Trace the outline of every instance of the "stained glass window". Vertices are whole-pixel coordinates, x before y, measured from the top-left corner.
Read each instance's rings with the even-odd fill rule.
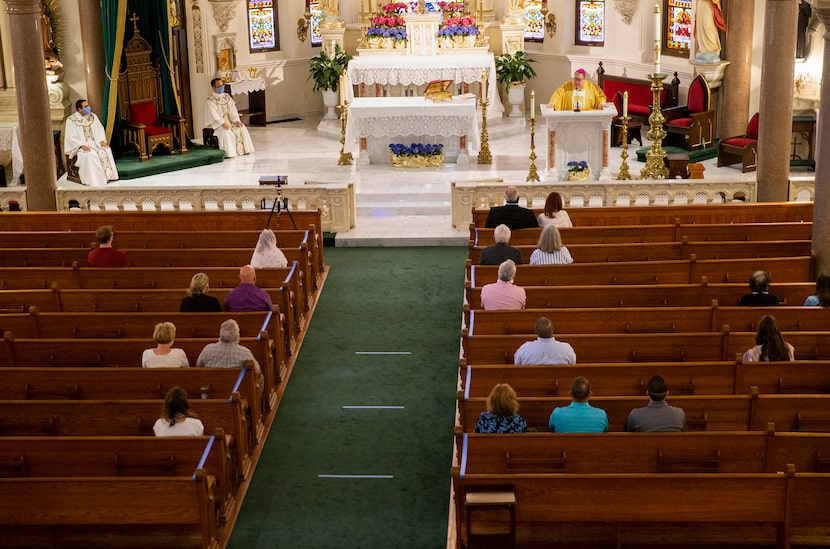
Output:
[[[524,36],[525,41],[536,42],[543,42],[544,36],[544,21],[542,12],[542,8],[544,4],[544,0],[525,0],[525,12],[526,26]]]
[[[663,52],[667,54],[672,55],[687,57],[690,51],[690,43],[693,26],[692,15],[692,0],[665,0],[665,7],[664,12],[666,15],[664,23],[665,27],[663,47]]]
[[[575,36],[575,43],[579,45],[600,46],[604,46],[604,33],[605,29],[604,24],[605,4],[604,0],[595,0],[591,1],[581,0],[577,0],[577,12]]]
[[[307,0],[307,7],[311,16],[310,19],[310,30],[309,28],[311,46],[322,46],[322,37],[320,31],[320,22],[322,11],[319,0]]]
[[[278,19],[277,12],[277,6],[274,0],[248,0],[247,5],[247,9],[249,33],[249,47],[251,52],[271,51],[279,50]]]

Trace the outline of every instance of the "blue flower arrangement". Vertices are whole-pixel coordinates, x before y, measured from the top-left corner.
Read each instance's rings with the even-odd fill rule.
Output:
[[[437,156],[442,154],[443,144],[433,144],[413,143],[409,146],[401,144],[390,144],[389,147],[392,153],[398,156]]]
[[[383,38],[390,38],[394,40],[405,40],[407,37],[406,28],[403,28],[370,27],[366,33],[368,37],[377,36]]]
[[[587,161],[582,161],[570,161],[567,163],[568,171],[573,173],[587,171],[589,168]]]
[[[474,26],[454,25],[456,26],[448,26],[440,28],[438,32],[438,36],[448,36],[450,37],[455,36],[478,35],[479,33],[478,27]]]

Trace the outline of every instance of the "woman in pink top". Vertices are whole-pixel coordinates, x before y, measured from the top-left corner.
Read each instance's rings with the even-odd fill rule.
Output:
[[[770,315],[765,315],[760,321],[756,337],[756,345],[745,352],[743,356],[743,362],[752,362],[761,361],[765,362],[786,361],[790,361],[794,360],[794,350],[793,346],[783,340],[778,323],[774,317]]]
[[[539,226],[543,228],[549,225],[553,225],[559,228],[563,228],[572,227],[573,225],[568,213],[563,208],[563,200],[559,193],[554,191],[548,194],[545,204],[543,213],[539,214],[537,219]]]

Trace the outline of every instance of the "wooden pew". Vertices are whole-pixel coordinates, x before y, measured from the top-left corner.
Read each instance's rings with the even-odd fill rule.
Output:
[[[773,292],[779,283],[812,281],[812,257],[806,257],[711,260],[673,260],[660,262],[659,269],[651,262],[614,262],[611,266],[607,263],[577,263],[566,265],[518,265],[515,282],[523,286],[542,285],[613,285],[636,284],[682,284],[699,282],[705,276],[710,283],[729,282],[741,282],[748,286],[749,275],[756,270],[761,269],[771,273]],[[497,280],[498,266],[468,264],[467,280],[474,288]]]
[[[673,260],[688,259],[694,256],[699,260],[714,259],[792,257],[811,256],[813,243],[809,240],[777,240],[775,241],[732,241],[668,242],[593,244],[571,244],[565,241],[565,245],[568,249],[575,263],[590,263],[643,261],[658,262]],[[535,244],[518,245],[510,243],[521,251],[524,264],[529,264],[533,251],[537,249]],[[470,244],[468,258],[475,264],[480,264],[480,252],[484,247]]]
[[[453,483],[456,504],[455,513],[459,535],[458,547],[462,547],[462,533],[468,531],[465,500],[471,492],[492,492],[495,487],[515,495],[515,521],[523,539],[544,545],[559,544],[565,547],[587,542],[638,547],[685,543],[697,547],[713,543],[720,547],[744,543],[772,544],[786,537],[786,524],[792,502],[787,496],[794,477],[793,473],[673,473],[665,474],[631,473],[551,475],[547,474],[480,474],[469,468],[462,473],[453,469]],[[659,541],[655,541],[654,530],[659,530]]]
[[[740,393],[746,393],[750,387],[757,387],[761,393],[808,394],[830,394],[830,361],[803,361],[766,363],[762,362],[743,362],[739,360],[736,365],[735,384],[735,392]]]
[[[5,400],[0,407],[0,437],[13,436],[23,437],[36,436],[64,437],[71,436],[153,436],[152,427],[163,411],[163,399],[146,400]],[[247,478],[250,472],[252,448],[248,444],[249,432],[241,396],[235,393],[230,399],[190,399],[192,409],[204,424],[206,432],[210,433],[219,427],[224,431],[233,460],[232,469],[235,478]]]
[[[593,396],[645,396],[648,380],[657,373],[666,380],[672,395],[714,395],[747,394],[755,387],[760,394],[830,394],[830,361],[804,361],[769,363],[744,363],[732,361],[712,361],[708,362],[638,363],[582,363],[575,365],[525,365],[521,366],[492,364],[468,365],[459,369],[459,397],[487,397],[495,384],[507,382],[522,396],[567,396],[573,379],[581,374],[591,380]]]
[[[213,478],[199,468],[193,476],[157,477],[81,477],[9,478],[0,480],[3,492],[16,496],[3,498],[0,504],[0,534],[6,542],[29,546],[33,543],[48,546],[55,538],[74,546],[91,548],[134,545],[149,547],[159,544],[161,538],[168,546],[171,542],[178,548],[218,549]]]
[[[733,360],[736,354],[725,351],[729,346],[730,333],[698,332],[692,333],[613,334],[558,334],[557,339],[568,343],[574,348],[578,363],[672,362],[693,362]],[[531,339],[523,335],[482,335],[462,338],[463,354],[462,365],[497,364],[512,364],[515,351],[525,342]]]
[[[0,367],[26,368],[39,367],[140,367],[140,358],[144,349],[152,347],[151,340],[126,338],[116,339],[91,338],[87,339],[18,339],[10,332],[5,332],[0,353]],[[264,378],[263,394],[268,398],[269,405],[276,405],[277,386],[278,380],[282,381],[283,366],[276,368],[273,350],[274,344],[263,331],[257,338],[240,338],[240,344],[250,349],[254,357],[260,365]],[[188,357],[190,364],[194,366],[201,351],[207,344],[216,342],[218,338],[177,338],[174,346],[182,349]]]
[[[116,247],[127,249],[154,248],[236,248],[254,250],[261,231],[128,231],[118,230]],[[0,248],[82,248],[91,249],[97,245],[95,231],[13,231],[0,233]],[[322,243],[317,241],[316,235],[311,230],[281,230],[276,232],[278,246],[286,248],[295,248],[306,242],[311,251],[316,273],[322,270]]]
[[[787,395],[763,395],[754,397],[750,395],[671,395],[667,400],[672,405],[683,408],[686,413],[686,431],[743,431],[750,430],[750,422],[752,401],[769,396],[785,396],[785,400],[780,401],[778,405],[795,405],[794,397]],[[549,397],[526,397],[519,395],[520,412],[529,425],[539,431],[549,431],[548,424],[552,410],[557,407],[568,406],[572,400],[568,396]],[[609,422],[609,431],[623,431],[630,410],[648,405],[648,397],[622,396],[591,397],[590,402],[592,406],[606,410]],[[455,427],[456,433],[472,433],[480,413],[486,409],[486,397],[472,397],[458,401],[458,422]],[[759,427],[765,416],[760,414],[757,421]],[[761,430],[766,430],[768,422],[764,422]],[[825,397],[824,404],[830,404],[830,400]]]
[[[230,458],[223,431],[219,428],[213,436],[191,437],[129,437],[107,436],[67,437],[0,437],[0,455],[3,461],[2,478],[87,477],[145,477],[192,476],[199,467],[216,480],[216,494],[220,504],[220,517],[224,521],[236,507],[235,494],[236,487],[230,469]]]
[[[670,308],[664,307],[559,308],[512,310],[489,310],[465,308],[465,326],[462,330],[462,336],[475,335],[499,335],[524,334],[531,336],[535,334],[535,323],[539,317],[548,317],[553,323],[554,333],[659,333],[719,331],[727,324],[732,332],[755,332],[763,315],[773,315],[783,331],[820,331],[830,328],[830,312],[820,307],[787,306],[769,307],[720,307],[716,305],[710,306]]]
[[[526,308],[601,308],[622,307],[626,308],[639,307],[696,307],[708,305],[714,300],[729,305],[737,305],[741,297],[749,292],[748,286],[741,283],[712,284],[705,282],[698,284],[584,285],[524,285],[517,278],[516,283],[522,286],[526,293]],[[814,290],[815,284],[811,282],[795,282],[791,283],[777,283],[772,290],[782,304],[801,304]],[[481,287],[467,288],[465,293],[470,309],[481,309]]]
[[[573,244],[604,244],[630,242],[652,243],[661,242],[681,242],[685,239],[691,242],[738,240],[767,241],[774,240],[810,240],[812,235],[812,222],[787,222],[783,223],[698,224],[678,224],[618,226],[578,226],[559,229],[564,242],[569,246]],[[511,231],[510,245],[536,245],[542,228]],[[470,226],[470,239],[473,246],[483,247],[491,245],[495,242],[492,228]]]
[[[0,368],[0,400],[40,400],[59,399],[82,400],[121,400],[164,399],[169,389],[180,385],[188,394],[190,399],[229,399],[235,393],[239,393],[242,400],[243,409],[249,417],[252,430],[249,443],[251,447],[264,440],[264,421],[261,402],[257,388],[257,379],[251,366],[239,369],[195,368],[86,368],[80,367],[58,368]]]
[[[24,313],[34,308],[41,312],[64,313],[177,313],[184,293],[180,290],[166,289],[71,289],[63,290],[56,287],[50,290],[19,290],[0,292],[0,310],[5,313]],[[294,305],[294,293],[286,284],[279,288],[265,288],[282,314],[279,318],[283,323],[284,340],[278,340],[284,348],[277,357],[293,354],[298,344],[297,335],[301,330],[303,318]],[[216,289],[209,292],[222,302],[226,297],[229,289]],[[222,313],[227,318],[231,318],[233,313]],[[151,337],[151,331],[146,336]]]
[[[755,333],[730,332],[725,328],[721,333],[710,332],[611,334],[557,334],[557,339],[571,344],[576,354],[578,363],[639,362],[684,362],[733,360],[755,345]],[[533,338],[523,335],[479,335],[462,338],[463,362],[467,364],[512,364],[514,354],[520,345]],[[782,332],[784,339],[795,347],[795,360],[830,360],[830,339],[825,332]]]
[[[671,395],[714,395],[747,394],[750,389],[735,391],[736,361],[709,361],[705,362],[633,363],[581,363],[574,365],[500,365],[494,364],[468,365],[460,369],[459,398],[486,397],[497,383],[509,383],[519,396],[568,396],[572,380],[578,376],[584,376],[591,380],[592,396],[646,396],[648,381],[654,375],[660,374],[666,381]]]
[[[748,395],[672,395],[667,399],[670,404],[683,408],[686,413],[686,431],[765,431],[771,422],[781,431],[827,432],[830,424],[830,395],[768,395],[755,393]],[[568,406],[571,401],[570,397],[527,397],[519,396],[520,412],[530,426],[540,431],[549,431],[548,424],[551,412],[555,407]],[[648,397],[605,396],[590,398],[591,405],[606,411],[609,422],[609,431],[622,431],[631,410],[647,405]],[[455,434],[472,433],[480,413],[486,409],[486,397],[471,397],[463,400],[458,400],[458,421]]]
[[[322,241],[321,210],[302,210],[292,211],[293,224],[286,222],[279,227],[273,218],[269,225],[270,210],[253,211],[192,212],[180,211],[171,212],[163,211],[145,212],[111,211],[93,212],[89,211],[75,212],[41,212],[25,211],[11,219],[0,219],[0,231],[94,231],[102,225],[112,225],[117,235],[119,231],[146,231],[149,226],[159,231],[236,231],[245,230],[260,231],[268,225],[272,230],[291,229],[313,229]]]
[[[812,203],[781,202],[777,203],[757,203],[737,203],[694,205],[651,205],[647,206],[568,208],[567,210],[574,226],[658,225],[663,224],[731,224],[801,222],[813,222]],[[477,227],[484,227],[489,210],[472,208],[473,224]],[[537,216],[543,212],[543,208],[532,208]]]

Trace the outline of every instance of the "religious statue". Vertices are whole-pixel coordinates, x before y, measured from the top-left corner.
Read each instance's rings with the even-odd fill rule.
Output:
[[[510,24],[525,24],[525,0],[509,0],[507,12],[503,19],[503,23]]]
[[[695,60],[705,63],[713,63],[720,60],[721,44],[719,32],[726,31],[726,25],[721,7],[721,0],[698,0],[696,6],[694,31],[697,48]]]
[[[51,20],[46,13],[41,15],[41,29],[44,54],[44,65],[46,70],[53,72],[62,68],[63,66],[55,50],[53,30]]]
[[[345,27],[345,21],[339,16],[339,0],[321,0],[320,4],[321,10],[320,27],[325,28],[341,28]]]

